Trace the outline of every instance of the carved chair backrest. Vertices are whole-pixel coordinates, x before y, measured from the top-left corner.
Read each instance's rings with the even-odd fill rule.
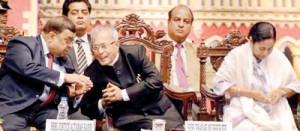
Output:
[[[236,47],[241,45],[247,42],[247,41],[246,37],[242,35],[239,31],[231,31],[230,33],[225,36],[223,40],[213,47],[208,47],[202,42],[200,46],[198,47],[197,54],[200,59],[200,90],[201,94],[203,97],[202,102],[200,106],[201,108],[205,107],[207,101],[204,99],[208,99],[212,101],[213,103],[214,114],[212,119],[215,120],[221,120],[222,110],[223,106],[226,101],[223,96],[218,96],[213,93],[210,89],[211,89],[211,87],[207,87],[206,74],[206,63],[208,59],[206,58],[209,58],[212,66],[215,71],[217,71],[221,65],[225,56],[233,49]],[[204,109],[205,113],[206,109]]]
[[[2,27],[4,28],[0,28],[0,67],[1,65],[1,64],[6,53],[7,45],[10,39],[14,37],[15,36],[19,35],[23,35],[23,32],[18,31],[18,30],[13,27]]]
[[[223,39],[223,40],[213,47],[208,47],[202,42],[200,46],[198,48],[198,52],[197,54],[200,59],[200,65],[201,63],[200,69],[201,75],[200,80],[201,78],[200,85],[206,84],[205,69],[205,65],[207,61],[207,58],[210,58],[210,61],[212,66],[215,71],[217,71],[223,61],[224,57],[234,48],[243,44],[247,41],[246,37],[242,35],[239,31],[230,31]]]
[[[161,74],[162,80],[165,83],[170,83],[171,61],[171,56],[174,49],[172,42],[161,40],[163,41],[157,41],[156,37],[160,37],[165,34],[164,33],[163,31],[159,31],[155,34],[151,27],[142,20],[141,20],[139,16],[135,14],[129,14],[123,19],[121,23],[115,26],[115,27],[119,33],[119,39],[122,45],[123,44],[130,44],[128,45],[137,44],[141,44],[145,46],[147,50],[147,55],[150,60],[154,63],[160,63],[158,69],[159,69]],[[160,57],[160,61],[157,61],[156,57]]]

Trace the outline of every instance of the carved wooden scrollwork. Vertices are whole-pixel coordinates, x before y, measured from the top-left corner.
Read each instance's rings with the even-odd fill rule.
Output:
[[[166,34],[164,30],[157,30],[155,35],[157,40],[158,39],[159,39],[165,36]]]
[[[247,38],[244,36],[238,31],[232,31],[230,32],[226,35],[225,36],[222,41],[222,42],[217,45],[217,47],[224,47],[229,48],[231,49],[241,45],[245,43],[246,41],[247,43]]]
[[[161,30],[159,31],[155,34],[151,27],[142,20],[141,20],[139,16],[135,14],[128,14],[122,21],[122,22],[115,26],[116,29],[119,33],[120,37],[119,39],[122,44],[127,44],[131,45],[139,43],[140,44],[144,45],[147,49],[147,55],[150,59],[151,61],[155,63],[155,60],[156,54],[160,54],[160,70],[162,78],[162,81],[166,83],[170,83],[171,69],[171,56],[173,52],[174,48],[172,44],[172,42],[164,40],[158,41],[156,39],[156,35],[161,37],[166,34],[165,32]]]
[[[5,54],[6,54],[7,44],[12,37],[19,35],[23,35],[23,33],[22,33],[13,27],[2,27],[4,28],[0,28],[0,67],[1,65],[1,64],[4,58]]]
[[[19,31],[13,27],[3,27],[5,28],[1,28],[0,31],[0,37],[2,41],[1,45],[2,44],[7,44],[9,40],[13,37],[19,35],[23,35],[19,32],[21,31]]]
[[[139,16],[135,14],[130,14],[125,17],[120,24],[116,25],[115,27],[119,32],[121,35],[121,39],[122,37],[133,36],[137,36],[146,40],[148,40],[152,42],[154,42],[156,38],[154,32],[151,27],[142,20],[141,20]]]

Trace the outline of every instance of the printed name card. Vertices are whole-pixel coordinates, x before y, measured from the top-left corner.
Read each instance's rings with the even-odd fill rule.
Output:
[[[185,121],[185,131],[232,131],[232,125],[231,123],[219,122],[203,121]]]
[[[63,120],[51,119],[47,119],[46,122],[46,131],[95,131],[96,125],[96,120]]]

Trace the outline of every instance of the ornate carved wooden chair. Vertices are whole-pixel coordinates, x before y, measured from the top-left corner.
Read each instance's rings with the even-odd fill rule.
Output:
[[[124,19],[122,21],[116,28],[120,33],[121,36],[119,41],[123,44],[135,44],[139,43],[145,46],[147,50],[147,54],[150,59],[154,63],[158,63],[159,67],[157,67],[160,71],[163,83],[164,83],[164,91],[169,97],[183,102],[182,117],[187,120],[188,114],[188,103],[196,101],[196,93],[192,92],[181,92],[174,90],[169,86],[171,73],[171,56],[173,52],[174,48],[171,41],[163,40],[156,40],[164,36],[165,32],[162,30],[160,30],[155,33],[150,26],[146,24],[135,14],[130,14]],[[156,59],[156,57],[160,57],[160,59]]]
[[[214,93],[210,88],[206,86],[206,74],[205,74],[207,58],[210,58],[211,65],[212,65],[214,70],[217,71],[221,64],[224,58],[229,52],[231,50],[234,48],[243,44],[247,41],[245,36],[244,36],[238,31],[231,31],[230,33],[225,36],[223,40],[214,47],[208,47],[203,43],[198,47],[197,54],[200,60],[200,65],[201,63],[200,70],[200,91],[203,98],[204,99],[209,99],[212,103],[214,112],[210,115],[217,121],[222,120],[223,108],[223,106],[226,100],[224,96],[219,96]],[[206,116],[202,114],[200,114],[200,119],[202,119],[201,116]],[[201,101],[206,103],[206,100]]]
[[[19,35],[23,35],[23,32],[18,31],[18,30],[13,27],[3,27],[5,28],[0,28],[0,67],[2,62],[2,61],[6,53],[7,45],[8,41],[13,37]]]
[[[188,112],[188,103],[196,101],[196,93],[184,93],[176,92],[170,89],[168,85],[170,83],[171,61],[171,56],[174,49],[172,42],[164,40],[159,41],[155,38],[159,37],[159,38],[165,35],[164,31],[159,31],[155,33],[150,26],[145,23],[141,20],[139,16],[135,14],[129,14],[117,25],[115,27],[118,31],[120,36],[119,39],[121,44],[130,44],[128,45],[137,44],[141,44],[145,46],[147,50],[147,55],[152,62],[155,63],[159,62],[159,67],[157,67],[160,71],[163,83],[164,83],[164,90],[167,95],[172,98],[182,101],[184,107],[182,110],[182,115],[184,119],[188,119]],[[111,128],[112,120],[109,118],[104,121],[109,126],[104,128]],[[160,57],[160,61],[156,60],[156,57]]]

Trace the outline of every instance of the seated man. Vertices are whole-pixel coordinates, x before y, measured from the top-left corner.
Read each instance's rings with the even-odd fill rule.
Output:
[[[194,20],[193,13],[189,7],[185,5],[178,5],[170,10],[168,13],[168,34],[164,36],[161,40],[165,40],[172,41],[174,47],[174,51],[171,58],[172,62],[171,77],[170,84],[174,86],[171,87],[178,87],[177,90],[188,91],[199,91],[200,67],[199,59],[197,57],[197,47],[193,42],[187,38],[191,32],[193,20]]]
[[[162,90],[163,85],[158,71],[155,66],[146,56],[146,49],[141,45],[119,45],[118,36],[118,32],[112,27],[101,27],[94,28],[92,35],[92,49],[95,59],[89,67],[85,71],[85,75],[89,76],[94,84],[94,86],[82,99],[81,109],[83,114],[88,116],[91,118],[101,119],[105,109],[107,114],[112,116],[114,126],[122,130],[133,130],[148,129],[152,128],[152,120],[157,118],[166,120],[166,128],[173,128],[181,125],[183,121],[180,115],[176,110],[174,106],[164,94]]]
[[[16,37],[8,43],[7,53],[4,59],[0,72],[0,118],[4,119],[2,126],[4,131],[20,131],[29,130],[29,126],[34,125],[39,130],[44,130],[45,128],[46,119],[55,119],[57,116],[57,106],[60,97],[66,94],[66,84],[73,84],[82,85],[87,87],[91,87],[92,83],[88,77],[76,74],[70,74],[75,71],[70,62],[65,59],[65,57],[72,45],[73,38],[75,37],[75,25],[68,18],[60,16],[50,19],[46,24],[41,35],[34,37]],[[76,110],[74,106],[70,105],[70,112]],[[78,90],[76,96],[80,97],[82,90]],[[70,104],[73,103],[70,99]]]

